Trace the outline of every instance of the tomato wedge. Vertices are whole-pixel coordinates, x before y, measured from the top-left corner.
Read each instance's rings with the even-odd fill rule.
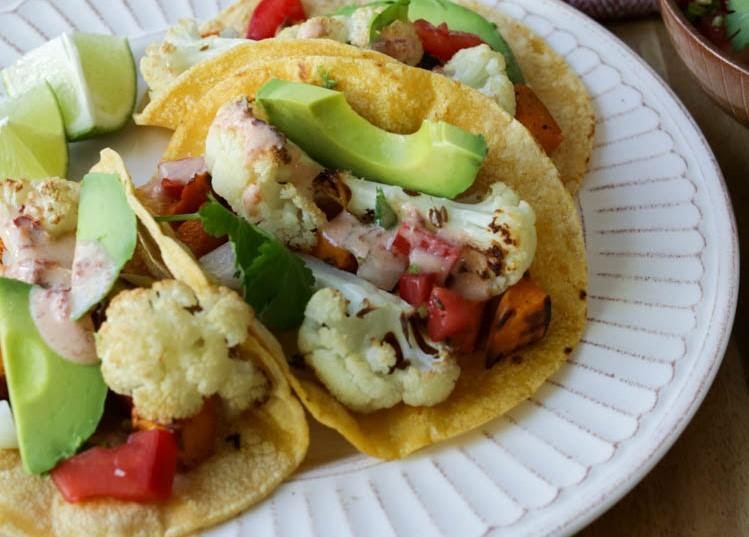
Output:
[[[274,37],[279,29],[288,25],[303,22],[307,17],[300,0],[261,0],[255,9],[249,22],[246,35],[247,39],[260,40]]]
[[[419,307],[427,302],[435,282],[435,274],[406,274],[402,275],[399,281],[399,294],[401,298],[410,304],[415,307]]]
[[[443,23],[436,27],[429,22],[423,19],[419,19],[414,22],[415,29],[421,41],[425,52],[437,59],[443,64],[450,60],[455,53],[464,48],[471,48],[479,45],[485,42],[481,38],[474,34],[460,31],[451,31],[445,23]]]
[[[185,183],[167,178],[161,179],[161,188],[164,194],[168,197],[173,200],[179,200],[185,187]]]
[[[54,482],[67,502],[78,502],[87,498],[106,497],[143,503],[167,500],[170,496],[177,463],[177,445],[173,433],[160,429],[136,432],[130,435],[126,444],[110,449],[98,447],[87,450],[59,464],[50,474]]]
[[[209,174],[205,173],[193,177],[183,188],[180,194],[179,200],[171,209],[171,214],[183,214],[196,212],[202,204],[207,201],[208,195],[211,191],[211,183]]]
[[[454,347],[460,352],[466,353],[473,352],[480,327],[481,319],[485,303],[468,300],[451,290],[441,287],[434,287],[429,298],[428,307],[427,333],[432,340],[438,342],[449,338]]]

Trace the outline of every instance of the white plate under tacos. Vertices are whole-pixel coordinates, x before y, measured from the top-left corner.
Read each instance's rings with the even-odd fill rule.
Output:
[[[612,505],[644,476],[674,442],[700,404],[720,364],[733,321],[738,285],[738,252],[733,214],[723,180],[711,151],[692,119],[670,90],[635,54],[600,26],[557,0],[506,0],[495,6],[533,28],[570,62],[594,98],[598,129],[589,171],[578,196],[589,261],[589,322],[580,347],[534,397],[479,431],[398,462],[381,462],[358,455],[337,435],[314,425],[311,449],[305,468],[260,505],[209,533],[214,536],[421,535],[492,535],[515,536],[565,535],[574,532]],[[6,65],[22,53],[69,29],[129,36],[137,54],[179,17],[209,18],[229,0],[0,0],[0,65]],[[120,134],[72,146],[70,177],[77,177],[95,162],[100,148],[108,145],[122,153],[136,178],[147,179],[167,140],[163,131],[131,128]]]

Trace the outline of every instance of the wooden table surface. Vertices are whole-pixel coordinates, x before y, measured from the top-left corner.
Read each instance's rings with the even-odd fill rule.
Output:
[[[582,537],[713,537],[749,537],[749,284],[741,289],[735,325],[725,358],[709,393],[693,420],[673,447],[649,475],[612,509],[578,535]],[[698,87],[672,48],[660,19],[654,18],[616,23],[607,26],[647,61],[677,93],[696,120],[710,144],[722,168],[735,210],[742,253],[749,253],[749,165],[749,131],[720,110]],[[745,257],[742,261],[742,276],[749,273],[749,261]]]

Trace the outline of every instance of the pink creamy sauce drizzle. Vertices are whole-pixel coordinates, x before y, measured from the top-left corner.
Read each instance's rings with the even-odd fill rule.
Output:
[[[385,290],[392,290],[409,265],[417,266],[421,272],[437,274],[439,285],[445,285],[469,300],[484,301],[492,298],[491,280],[493,276],[486,257],[483,253],[467,245],[465,241],[456,241],[456,237],[437,232],[435,236],[460,248],[460,255],[451,261],[439,255],[417,248],[412,249],[407,258],[390,250],[397,230],[388,231],[374,224],[363,224],[354,215],[347,211],[342,211],[337,217],[330,221],[322,231],[326,239],[333,244],[350,252],[356,257],[359,263],[357,275]],[[410,241],[418,242],[419,236],[409,237],[409,228],[424,230],[424,218],[416,211],[407,209],[406,216],[400,224],[408,224],[400,229]]]
[[[249,157],[256,152],[274,148],[282,150],[286,142],[285,137],[275,129],[266,123],[254,117],[245,100],[241,99],[221,108],[214,119],[212,126],[222,129],[231,129],[237,131],[244,138],[246,151]]]
[[[20,280],[29,283],[52,288],[65,288],[70,286],[70,272],[69,268],[72,264],[75,236],[72,232],[55,239],[51,238],[45,231],[41,229],[28,217],[19,216],[0,226],[0,237],[5,246],[2,259],[3,268],[2,275],[6,277]]]
[[[312,180],[323,170],[321,166],[308,157],[295,145],[273,126],[255,117],[243,98],[221,108],[217,114],[212,126],[220,129],[233,130],[238,133],[244,142],[243,147],[248,160],[252,160],[257,154],[269,151],[277,151],[279,158],[283,158],[284,164],[279,171],[279,181],[292,183],[300,190],[311,193]],[[243,204],[251,213],[253,206],[262,201],[262,196],[258,185],[250,185],[243,195]]]
[[[66,290],[45,289],[35,286],[30,293],[30,308],[31,316],[42,338],[50,348],[69,361],[80,364],[94,364],[98,362],[94,337],[94,327],[91,318],[87,316],[78,321],[70,320],[70,292]]]
[[[72,271],[71,309],[74,313],[78,310],[85,311],[92,298],[100,297],[108,291],[117,276],[118,268],[105,248],[98,241],[89,240],[85,241],[78,241],[75,246],[75,253]]]
[[[30,313],[41,336],[50,348],[66,359],[76,363],[88,364],[97,363],[93,322],[88,316],[77,322],[70,319],[70,299],[71,271],[76,243],[74,231],[58,237],[52,237],[28,217],[19,216],[0,223],[0,237],[5,247],[2,258],[2,276],[23,281],[33,285],[29,300]]]
[[[353,215],[347,211],[343,211],[328,223],[322,231],[326,239],[334,245],[347,250],[353,254],[358,260],[357,276],[366,280],[385,290],[392,290],[407,268],[408,259],[404,256],[395,253],[390,250],[395,236],[395,230],[388,231],[376,225],[369,225],[363,224]]]

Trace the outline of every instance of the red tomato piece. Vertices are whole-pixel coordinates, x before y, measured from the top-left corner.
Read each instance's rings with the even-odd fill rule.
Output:
[[[408,257],[410,250],[410,245],[408,241],[405,236],[400,233],[396,235],[391,248],[394,252],[402,255]]]
[[[165,178],[161,180],[161,188],[163,193],[168,197],[174,200],[180,200],[183,191],[185,187],[185,183]]]
[[[183,214],[196,212],[207,200],[208,195],[211,191],[210,177],[207,173],[203,173],[194,177],[184,187],[182,191],[178,202],[171,209],[171,214]]]
[[[435,282],[435,274],[409,274],[407,273],[402,275],[399,281],[399,294],[401,298],[413,306],[418,307],[426,303],[428,300]]]
[[[307,17],[300,0],[261,0],[255,9],[249,22],[246,37],[253,40],[260,40],[274,37],[278,30],[288,25],[303,22]]]
[[[475,47],[483,43],[483,40],[475,34],[465,32],[449,30],[447,25],[443,23],[436,27],[424,19],[419,19],[414,22],[416,31],[421,41],[425,52],[437,59],[443,64],[450,60],[455,53],[462,49]]]
[[[434,274],[438,283],[443,283],[447,277],[460,256],[461,248],[439,237],[433,233],[421,227],[405,223],[400,226],[397,232],[391,248],[394,252],[409,256],[409,262],[422,272]]]
[[[428,314],[427,331],[430,338],[434,341],[442,341],[449,338],[454,346],[461,352],[468,353],[473,351],[480,327],[482,313],[485,303],[468,300],[451,290],[440,287],[433,287],[428,304]]]
[[[110,449],[98,447],[90,449],[62,462],[50,473],[54,482],[67,502],[77,502],[88,498],[107,497],[143,503],[167,500],[170,496],[177,463],[177,446],[174,436],[169,432],[162,429],[154,429],[131,434],[126,444]]]

